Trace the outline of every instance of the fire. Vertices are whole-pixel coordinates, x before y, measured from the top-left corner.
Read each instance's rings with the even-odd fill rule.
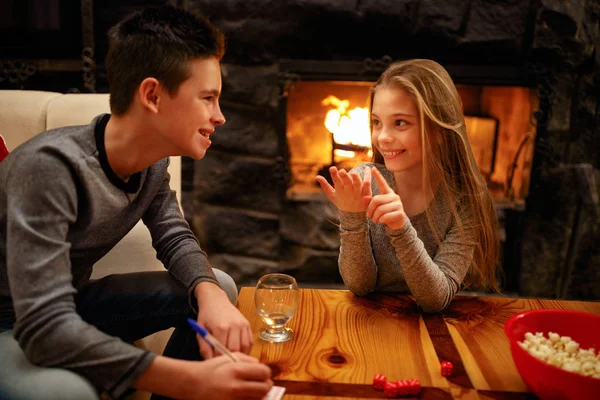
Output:
[[[337,108],[331,109],[327,112],[324,123],[325,127],[332,133],[334,142],[338,144],[346,144],[369,148],[371,147],[368,114],[367,108],[357,107],[349,110],[350,105],[348,100],[341,100],[331,95],[322,100],[321,104],[324,106],[333,106]],[[336,149],[334,154],[344,157],[350,158],[355,156],[355,152],[346,150]]]

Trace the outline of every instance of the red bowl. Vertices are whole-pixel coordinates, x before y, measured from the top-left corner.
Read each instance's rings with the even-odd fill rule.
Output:
[[[542,309],[518,313],[509,318],[505,325],[505,332],[509,340],[513,359],[522,379],[541,400],[586,399],[600,399],[600,379],[588,377],[561,369],[536,358],[520,347],[517,342],[524,340],[527,332],[535,333],[542,332],[546,338],[549,332],[554,332],[562,336],[568,336],[580,344],[580,348],[585,349],[594,348],[597,353],[600,349],[600,315],[576,311]]]

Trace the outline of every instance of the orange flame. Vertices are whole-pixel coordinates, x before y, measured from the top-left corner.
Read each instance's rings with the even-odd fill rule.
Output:
[[[321,104],[325,106],[335,106],[335,109],[331,109],[327,112],[324,123],[325,127],[333,134],[333,138],[336,143],[343,144],[351,144],[366,147],[371,147],[368,114],[367,108],[363,108],[357,107],[349,110],[349,100],[341,100],[331,95],[322,100]],[[336,154],[345,157],[354,157],[354,152],[336,149]]]

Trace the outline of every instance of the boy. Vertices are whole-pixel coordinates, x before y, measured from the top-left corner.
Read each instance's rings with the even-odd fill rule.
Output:
[[[97,116],[89,126],[66,127],[43,133],[14,150],[0,165],[0,332],[0,398],[73,399],[97,398],[100,391],[118,399],[132,387],[174,398],[228,399],[237,397],[262,398],[272,386],[269,368],[248,356],[253,340],[249,324],[218,285],[229,277],[218,270],[219,282],[182,215],[173,191],[169,189],[168,156],[182,155],[201,160],[210,144],[210,134],[225,121],[218,104],[221,89],[220,62],[224,51],[223,35],[205,19],[169,5],[132,14],[111,29],[106,66],[110,89],[111,114]],[[89,280],[94,263],[104,256],[141,218],[149,228],[157,255],[169,271],[107,276],[99,280]],[[195,318],[232,351],[237,351],[241,363],[233,363],[223,355],[216,357],[205,343],[198,344],[195,334],[186,324],[186,316],[197,314]],[[127,343],[172,326],[177,327],[161,357]],[[200,362],[200,353],[208,360]]]

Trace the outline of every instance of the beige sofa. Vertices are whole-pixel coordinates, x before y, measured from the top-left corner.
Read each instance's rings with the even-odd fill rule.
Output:
[[[62,126],[87,124],[98,114],[109,112],[109,94],[64,94],[52,92],[9,90],[0,90],[0,133],[6,141],[9,150],[12,150],[35,135],[46,130]],[[164,270],[163,265],[157,260],[155,251],[152,246],[149,232],[143,223],[139,222],[129,234],[99,262],[95,266],[92,278],[98,278],[109,274],[153,270]],[[161,354],[170,334],[170,330],[155,334],[136,343],[140,346]],[[171,187],[177,191],[177,196],[180,203],[181,175],[181,157],[171,157],[169,172],[171,176]],[[138,393],[133,396],[137,399],[147,398],[148,394]]]

